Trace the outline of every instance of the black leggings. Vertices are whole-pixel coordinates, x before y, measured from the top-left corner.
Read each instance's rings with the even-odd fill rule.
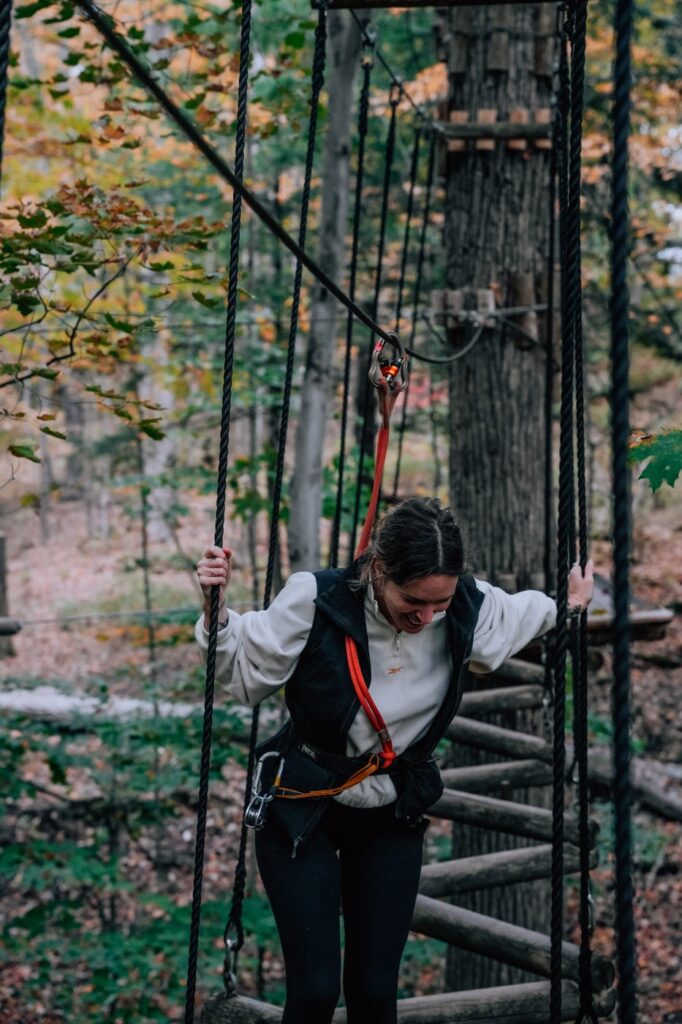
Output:
[[[292,844],[274,821],[256,834],[257,861],[280,934],[286,970],[287,995],[282,1024],[328,1024],[339,999],[341,966],[339,908],[343,911],[345,938],[343,984],[348,1024],[395,1024],[399,963],[408,934],[415,902],[422,858],[423,827],[411,828],[394,816],[395,805],[372,809],[353,809],[331,800],[318,827],[292,858]]]

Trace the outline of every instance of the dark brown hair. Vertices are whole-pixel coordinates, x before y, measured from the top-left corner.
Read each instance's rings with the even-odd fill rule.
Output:
[[[384,574],[392,581],[400,585],[410,580],[424,578],[433,574],[458,576],[465,570],[465,553],[461,530],[452,509],[443,506],[437,498],[410,497],[389,509],[375,526],[371,544],[363,560],[361,583],[369,582],[369,566],[373,557],[378,561]]]

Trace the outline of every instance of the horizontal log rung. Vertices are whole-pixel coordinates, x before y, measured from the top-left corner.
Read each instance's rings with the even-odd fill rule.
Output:
[[[500,795],[534,786],[545,786],[552,782],[552,770],[549,764],[533,759],[519,761],[503,762],[458,768],[442,769],[441,776],[446,787],[468,793]]]
[[[546,977],[550,977],[550,938],[543,934],[425,896],[421,895],[417,899],[412,924],[412,930],[455,946]],[[610,988],[614,981],[615,971],[613,964],[607,957],[594,953],[592,961],[592,975],[593,989],[598,992]],[[562,942],[562,976],[574,981],[579,979],[579,947],[571,943]]]
[[[398,1021],[402,1024],[546,1024],[550,990],[546,980],[527,983],[451,993],[415,997],[398,1000]],[[274,1024],[281,1021],[282,1009],[242,996],[229,998],[222,992],[203,1005],[200,1024]],[[561,988],[562,998],[562,1021],[575,1021],[580,1005],[578,985],[571,981],[564,981]],[[611,991],[595,998],[595,1008],[600,1017],[610,1014],[615,1006],[615,992]],[[346,1010],[340,1009],[334,1013],[333,1024],[346,1024]]]
[[[552,846],[547,844],[502,851],[424,865],[420,877],[419,890],[421,894],[435,898],[440,898],[467,892],[551,877],[552,859]],[[577,872],[579,868],[579,854],[577,848],[564,843],[563,867],[566,874]],[[597,853],[594,849],[591,853],[591,867],[597,864]]]
[[[506,711],[533,709],[543,706],[545,694],[543,687],[536,685],[523,685],[497,687],[465,693],[462,699],[460,707],[460,714],[470,717],[485,714],[493,714]]]
[[[447,737],[455,742],[508,757],[523,759],[531,758],[540,760],[546,763],[552,763],[552,746],[541,738],[458,716],[451,723],[446,732]]]
[[[450,820],[508,834],[548,841],[552,840],[552,811],[525,804],[502,800],[478,794],[470,794],[459,791],[446,789],[441,797],[429,810],[430,814]],[[576,845],[580,842],[577,819],[572,814],[564,817],[564,839]],[[594,844],[598,828],[596,822],[590,821],[590,846]]]

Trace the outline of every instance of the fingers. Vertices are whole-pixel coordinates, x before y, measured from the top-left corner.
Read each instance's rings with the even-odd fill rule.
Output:
[[[223,548],[213,545],[205,550],[204,554],[197,564],[196,568],[198,581],[203,588],[210,588],[216,586],[225,587],[229,582],[232,570],[231,564],[232,550],[227,547]]]

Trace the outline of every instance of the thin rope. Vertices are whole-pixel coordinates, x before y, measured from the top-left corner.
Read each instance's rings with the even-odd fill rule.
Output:
[[[5,113],[8,84],[8,76],[10,48],[12,0],[0,0],[0,185],[2,180],[1,176],[4,148]]]
[[[429,224],[431,196],[434,174],[437,136],[432,132],[430,139],[426,187],[419,244],[413,300],[413,313],[409,343],[411,347],[415,337],[419,304],[421,296],[421,288],[426,247],[426,238]],[[402,462],[403,447],[406,424],[409,388],[404,392],[401,419],[399,429],[398,447],[393,487],[393,501],[397,498]]]
[[[611,362],[612,384],[610,397],[612,428],[614,602],[613,647],[613,678],[614,813],[618,987],[618,1017],[621,1024],[635,1024],[637,1016],[635,931],[634,926],[632,867],[630,748],[629,721],[630,716],[629,599],[630,516],[629,473],[627,462],[627,443],[629,432],[629,363],[627,263],[629,242],[628,177],[628,142],[630,117],[631,45],[633,26],[633,0],[617,0],[614,25],[616,45],[614,76],[612,193],[611,314]]]
[[[355,188],[352,242],[349,275],[349,294],[351,299],[355,299],[360,233],[366,140],[368,130],[369,94],[373,62],[371,52],[374,46],[371,42],[364,45],[370,52],[364,54],[362,63],[363,78],[359,101],[358,126],[358,149]],[[349,313],[347,318],[340,434],[337,487],[335,513],[333,522],[329,564],[332,568],[338,566],[341,523],[343,513],[344,483],[352,353],[354,317]]]
[[[392,333],[384,329],[346,294],[298,244],[249,188],[241,181],[194,124],[158,84],[148,69],[131,50],[119,33],[112,28],[111,19],[103,14],[90,0],[76,0],[79,7],[141,83],[154,97],[187,138],[202,154],[222,178],[238,192],[243,200],[268,229],[342,305],[387,343],[393,345]]]
[[[185,1008],[185,1024],[193,1024],[194,1019],[203,876],[211,749],[220,590],[214,586],[211,594],[199,791],[197,814],[194,869]],[[226,505],[227,471],[229,455],[230,421],[234,359],[242,197],[236,188],[232,198],[232,209],[226,325],[216,499],[214,545],[223,547]],[[242,11],[235,167],[236,178],[239,182],[243,174],[246,133],[251,19],[251,0],[243,0]]]
[[[374,295],[372,307],[374,319],[377,315],[382,278],[383,262],[388,212],[388,201],[395,147],[398,94],[391,96],[391,113],[385,149],[385,157],[379,237],[376,266]],[[374,340],[370,336],[363,378],[365,385],[363,404],[363,415],[357,474],[350,550],[354,552],[356,548],[356,535],[359,522],[363,480],[365,451],[370,433],[370,396],[371,388],[367,380],[374,344]]]

